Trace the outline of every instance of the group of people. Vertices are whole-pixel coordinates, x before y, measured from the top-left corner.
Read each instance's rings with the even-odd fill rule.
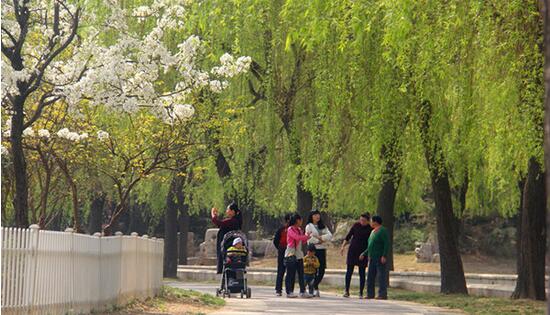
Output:
[[[323,222],[319,211],[311,211],[308,217],[308,222],[305,228],[305,233],[302,229],[303,218],[298,214],[286,215],[284,226],[277,230],[274,239],[274,244],[278,251],[278,266],[276,284],[276,295],[282,296],[282,284],[284,275],[286,271],[285,285],[287,297],[291,298],[298,297],[294,292],[294,288],[297,274],[301,297],[320,297],[319,285],[323,279],[326,267],[326,244],[332,240],[332,235],[330,231]],[[307,243],[307,252],[304,256],[303,247]],[[308,292],[306,292],[306,284],[308,288]]]
[[[302,228],[303,220],[299,214],[287,214],[284,218],[284,225],[275,232],[273,242],[278,251],[276,284],[275,289],[277,296],[282,296],[283,277],[285,281],[285,289],[287,298],[305,297],[303,298],[320,297],[319,286],[323,279],[327,265],[327,245],[332,239],[332,234],[321,218],[321,214],[318,210],[314,210],[309,213],[304,232]],[[350,297],[350,282],[356,265],[360,276],[359,298],[364,298],[365,277],[367,284],[367,299],[375,298],[375,281],[378,274],[379,284],[379,290],[377,299],[387,299],[387,270],[386,265],[389,248],[389,238],[388,233],[382,225],[382,217],[376,216],[370,218],[369,214],[362,214],[359,219],[351,228],[345,238],[340,250],[343,256],[346,247],[349,243],[346,262],[347,266],[344,297]],[[232,203],[227,207],[223,221],[218,218],[218,210],[214,207],[211,212],[212,223],[219,228],[217,239],[217,251],[218,257],[217,272],[222,274],[222,263],[220,245],[222,239],[227,232],[241,229],[242,223],[242,215],[236,204]],[[243,249],[242,240],[236,238],[230,251],[238,255],[246,254],[246,249]],[[294,293],[296,275],[298,275],[299,295]],[[302,252],[304,247],[307,247],[306,253]]]
[[[305,233],[302,229],[302,217],[298,214],[286,215],[284,219],[284,225],[277,230],[273,242],[278,251],[278,260],[276,284],[275,289],[277,296],[282,296],[282,290],[283,278],[285,278],[286,297],[293,298],[299,296],[294,293],[295,279],[297,273],[301,298],[320,297],[319,286],[327,269],[326,258],[327,243],[332,240],[332,234],[322,221],[320,212],[315,210],[309,213]],[[387,231],[382,225],[382,218],[374,215],[371,219],[369,214],[362,214],[359,219],[351,228],[345,238],[340,250],[343,256],[346,246],[349,245],[346,262],[347,266],[344,297],[349,297],[351,280],[355,267],[358,266],[360,288],[359,289],[359,299],[364,298],[365,280],[367,283],[367,299],[375,298],[375,283],[378,274],[379,284],[379,290],[377,299],[387,299],[387,273],[386,265],[389,248],[389,237]],[[303,255],[302,248],[307,242],[307,254]],[[365,274],[368,266],[367,276]]]

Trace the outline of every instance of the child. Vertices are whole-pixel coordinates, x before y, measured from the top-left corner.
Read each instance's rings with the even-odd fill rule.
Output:
[[[244,247],[243,242],[241,238],[238,237],[234,239],[232,245],[234,246],[229,247],[227,251],[227,256],[247,256],[248,254],[247,249]]]
[[[304,262],[304,279],[308,288],[310,294],[313,294],[314,290],[314,283],[317,270],[320,266],[319,260],[315,254],[315,244],[310,244],[307,248],[307,253],[303,260]]]

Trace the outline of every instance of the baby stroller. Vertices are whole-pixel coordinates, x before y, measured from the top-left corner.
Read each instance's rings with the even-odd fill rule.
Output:
[[[231,297],[232,293],[236,294],[240,293],[240,297],[251,298],[251,289],[248,287],[247,282],[246,267],[248,263],[248,255],[245,256],[239,255],[234,256],[228,255],[228,249],[233,245],[233,241],[237,238],[241,239],[248,253],[249,253],[249,246],[245,233],[237,230],[226,233],[220,245],[222,254],[223,264],[222,274],[220,288],[216,290],[216,296]]]

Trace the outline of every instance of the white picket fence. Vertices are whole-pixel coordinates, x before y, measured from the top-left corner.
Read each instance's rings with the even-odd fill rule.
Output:
[[[130,236],[124,236],[119,233],[115,236],[101,237],[98,232],[93,236],[74,233],[69,229],[65,232],[39,230],[36,224],[27,229],[1,227],[1,312],[7,314],[77,314],[88,313],[92,310],[103,310],[115,304],[123,304],[134,298],[143,298],[156,295],[162,286],[163,250],[163,240],[143,236],[139,238],[135,232]]]

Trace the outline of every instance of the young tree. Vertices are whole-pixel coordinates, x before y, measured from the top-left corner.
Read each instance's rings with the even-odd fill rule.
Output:
[[[28,211],[28,197],[29,193],[27,167],[27,163],[23,146],[23,133],[25,129],[30,128],[46,108],[62,98],[58,90],[61,85],[66,83],[53,76],[49,75],[52,68],[63,52],[68,51],[76,36],[81,20],[81,9],[65,1],[23,1],[2,2],[2,16],[3,20],[2,31],[2,107],[9,111],[11,115],[10,137],[10,152],[13,165],[15,181],[15,187],[13,203],[15,214],[15,224],[20,227],[25,227],[29,226]],[[78,80],[79,75],[73,64],[67,64],[74,72],[69,81]]]

